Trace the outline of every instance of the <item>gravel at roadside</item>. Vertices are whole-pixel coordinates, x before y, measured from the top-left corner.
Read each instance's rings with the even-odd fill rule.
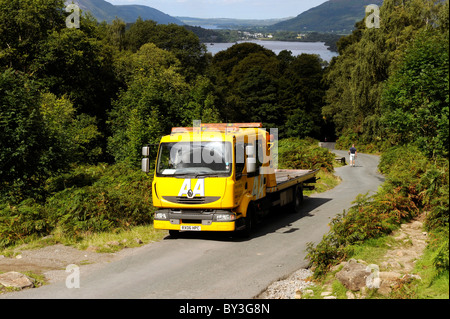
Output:
[[[286,279],[277,281],[273,283],[262,293],[258,297],[258,299],[295,299],[296,292],[299,290],[303,290],[314,285],[314,284],[308,279],[312,277],[313,273],[310,269],[299,269],[287,278]]]

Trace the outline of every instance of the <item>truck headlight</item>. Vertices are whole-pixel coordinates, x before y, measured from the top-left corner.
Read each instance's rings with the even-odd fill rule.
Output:
[[[168,219],[168,215],[167,212],[156,212],[154,218],[160,220],[166,220]]]
[[[216,213],[214,216],[214,220],[219,222],[223,222],[234,221],[236,218],[235,214],[229,213]]]

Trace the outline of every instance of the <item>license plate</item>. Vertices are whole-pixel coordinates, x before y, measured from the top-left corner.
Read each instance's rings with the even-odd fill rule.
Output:
[[[191,231],[201,231],[201,226],[196,226],[184,225],[179,226],[181,227],[180,230]]]

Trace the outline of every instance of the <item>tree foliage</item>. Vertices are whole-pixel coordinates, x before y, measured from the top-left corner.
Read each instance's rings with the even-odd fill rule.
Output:
[[[205,55],[206,51],[205,45],[201,43],[196,35],[185,28],[173,24],[165,25],[159,25],[155,22],[150,20],[145,21],[139,18],[125,33],[125,45],[127,49],[136,52],[146,43],[154,43],[158,48],[172,52],[182,64],[182,74],[188,78],[188,80],[193,80],[198,75],[205,71],[207,59]]]
[[[131,57],[128,72],[134,75],[127,80],[127,88],[121,92],[118,98],[113,104],[109,122],[112,132],[108,145],[110,153],[114,156],[116,161],[129,160],[135,162],[139,160],[142,146],[152,143],[157,143],[160,137],[169,131],[173,124],[190,124],[184,116],[183,108],[188,94],[188,86],[183,77],[177,71],[176,65],[179,63],[173,54],[158,48],[152,44],[146,44]],[[171,62],[175,65],[170,66]]]
[[[30,195],[36,187],[58,167],[52,138],[49,134],[40,110],[40,95],[37,84],[22,73],[8,68],[0,74],[0,162],[0,190],[2,196],[22,198]]]
[[[60,160],[67,164],[74,163],[97,163],[102,153],[100,140],[101,134],[98,130],[95,118],[84,113],[77,115],[74,107],[71,101],[64,96],[60,98],[51,93],[44,93],[41,97],[41,102],[40,111],[49,134],[55,142],[54,147],[56,147],[62,155]]]
[[[45,87],[57,96],[67,95],[74,103],[78,112],[96,116],[100,119],[105,119],[105,112],[110,106],[109,99],[113,97],[115,86],[115,82],[112,65],[113,65],[112,55],[108,48],[103,45],[100,40],[91,37],[81,30],[65,28],[58,32],[55,31],[49,34],[47,40],[41,45],[41,49],[34,63],[33,68],[34,75],[39,78]]]
[[[242,43],[233,46],[227,50],[218,53],[214,56],[211,68],[212,78],[217,88],[218,103],[222,118],[229,122],[246,122],[251,121],[262,122],[267,127],[278,127],[283,137],[291,136],[302,137],[310,136],[318,138],[322,135],[321,128],[323,123],[320,112],[325,88],[322,82],[323,71],[321,58],[314,55],[304,54],[294,57],[290,51],[282,51],[277,55],[261,46],[253,43]]]
[[[443,156],[448,156],[449,140],[449,44],[448,33],[444,35],[427,29],[417,37],[414,42],[408,49],[400,67],[387,82],[382,96],[383,114],[382,121],[386,128],[387,136],[391,144],[395,145],[416,144],[430,157]]]
[[[332,119],[335,124],[338,135],[347,134],[352,132],[357,133],[359,142],[365,144],[376,143],[381,147],[386,145],[384,138],[386,134],[379,120],[383,114],[381,103],[381,98],[385,83],[396,71],[404,58],[404,53],[411,44],[411,39],[415,38],[423,29],[434,29],[438,32],[449,32],[445,27],[448,23],[448,13],[445,17],[445,7],[448,11],[448,1],[438,2],[431,0],[410,0],[406,1],[394,0],[386,0],[381,8],[380,15],[380,28],[367,29],[363,20],[356,25],[357,28],[352,35],[341,39],[338,44],[340,56],[333,60],[328,70],[325,78],[329,88],[326,94],[326,104],[322,112],[327,119]]]
[[[29,71],[33,61],[39,53],[42,42],[44,42],[50,32],[61,30],[65,25],[65,14],[62,8],[64,4],[64,0],[0,0],[0,66],[10,67],[25,72]]]
[[[7,68],[0,76],[0,172],[1,188],[0,195],[16,200],[28,197],[38,198],[43,195],[42,186],[46,179],[66,168],[73,163],[87,162],[95,163],[102,152],[98,142],[100,135],[97,129],[95,119],[85,114],[76,115],[75,110],[71,102],[64,97],[59,99],[53,94],[40,92],[41,85],[24,74]]]

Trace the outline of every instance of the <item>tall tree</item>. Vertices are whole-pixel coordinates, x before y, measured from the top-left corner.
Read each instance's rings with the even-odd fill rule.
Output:
[[[108,140],[108,150],[114,157],[116,161],[129,161],[136,164],[140,159],[140,151],[143,145],[151,143],[157,143],[162,135],[169,133],[172,126],[181,125],[192,125],[191,119],[186,116],[184,107],[188,102],[189,86],[178,72],[180,68],[180,63],[172,53],[158,48],[153,44],[149,43],[142,46],[139,51],[128,57],[128,62],[122,65],[124,77],[127,82],[127,87],[119,95],[118,99],[113,102],[113,107],[109,117],[109,123],[112,134]]]
[[[181,62],[182,68],[182,73],[188,81],[194,81],[196,77],[204,72],[207,64],[206,51],[206,46],[200,42],[199,38],[194,33],[183,27],[174,24],[164,25],[159,25],[155,22],[150,20],[143,20],[139,17],[136,22],[126,31],[125,36],[126,48],[134,52],[140,49],[143,44],[152,43],[161,49],[169,51],[175,54],[176,58]]]
[[[66,12],[63,10],[64,4],[64,0],[0,0],[0,66],[18,69],[24,72],[28,72],[32,62],[40,50],[41,41],[45,41],[49,32],[58,31],[65,27]]]
[[[395,71],[409,42],[422,28],[433,27],[438,24],[440,9],[443,3],[432,0],[385,0],[380,12],[380,28],[367,29],[364,23],[357,24],[358,29],[349,37],[339,42],[340,55],[331,64],[325,78],[329,87],[327,94],[327,104],[323,109],[323,115],[328,119],[332,119],[336,126],[337,133],[341,135],[345,132],[358,133],[361,142],[368,143],[382,141],[382,133],[379,120],[381,115],[380,99],[384,81]]]
[[[116,87],[115,77],[113,69],[112,51],[99,40],[90,36],[85,32],[79,29],[71,29],[65,28],[58,32],[51,32],[45,42],[41,43],[40,51],[32,65],[33,74],[39,78],[50,91],[58,96],[67,95],[74,105],[79,113],[86,113],[92,116],[96,116],[99,120],[105,120],[107,111],[110,107],[110,99],[114,96]]]
[[[432,30],[425,30],[415,40],[408,49],[405,56],[399,68],[387,82],[382,101],[383,111],[382,122],[386,129],[386,136],[392,145],[398,145],[415,144],[430,157],[443,156],[448,156],[449,146],[449,39],[448,32],[443,34]]]
[[[40,111],[40,94],[38,90],[38,84],[34,81],[30,80],[28,76],[20,72],[8,69],[0,74],[0,195],[9,199],[18,200],[35,195],[36,189],[50,174],[54,170],[58,169],[57,152],[53,147],[53,143]]]
[[[276,56],[272,51],[253,43],[236,44],[229,48],[216,54],[213,58],[210,70],[209,75],[216,88],[220,113],[222,118],[227,122],[236,121],[242,121],[247,122],[251,120],[262,121],[268,123],[276,123],[275,118],[274,109],[276,106],[276,96],[278,89],[279,68]],[[268,114],[272,119],[266,118]]]
[[[269,127],[276,127],[279,123],[278,84],[278,80],[280,76],[278,72],[278,61],[274,55],[270,57],[263,53],[254,53],[249,55],[238,63],[233,69],[228,79],[229,83],[229,93],[227,97],[227,104],[231,106],[227,114],[233,121],[240,122],[262,122]]]
[[[280,103],[283,109],[283,114],[286,120],[285,125],[282,131],[286,136],[305,137],[312,137],[319,138],[321,134],[321,129],[324,125],[321,114],[321,108],[323,107],[325,88],[322,81],[323,75],[323,70],[321,64],[322,61],[318,55],[301,54],[288,63],[282,75],[280,89]]]

